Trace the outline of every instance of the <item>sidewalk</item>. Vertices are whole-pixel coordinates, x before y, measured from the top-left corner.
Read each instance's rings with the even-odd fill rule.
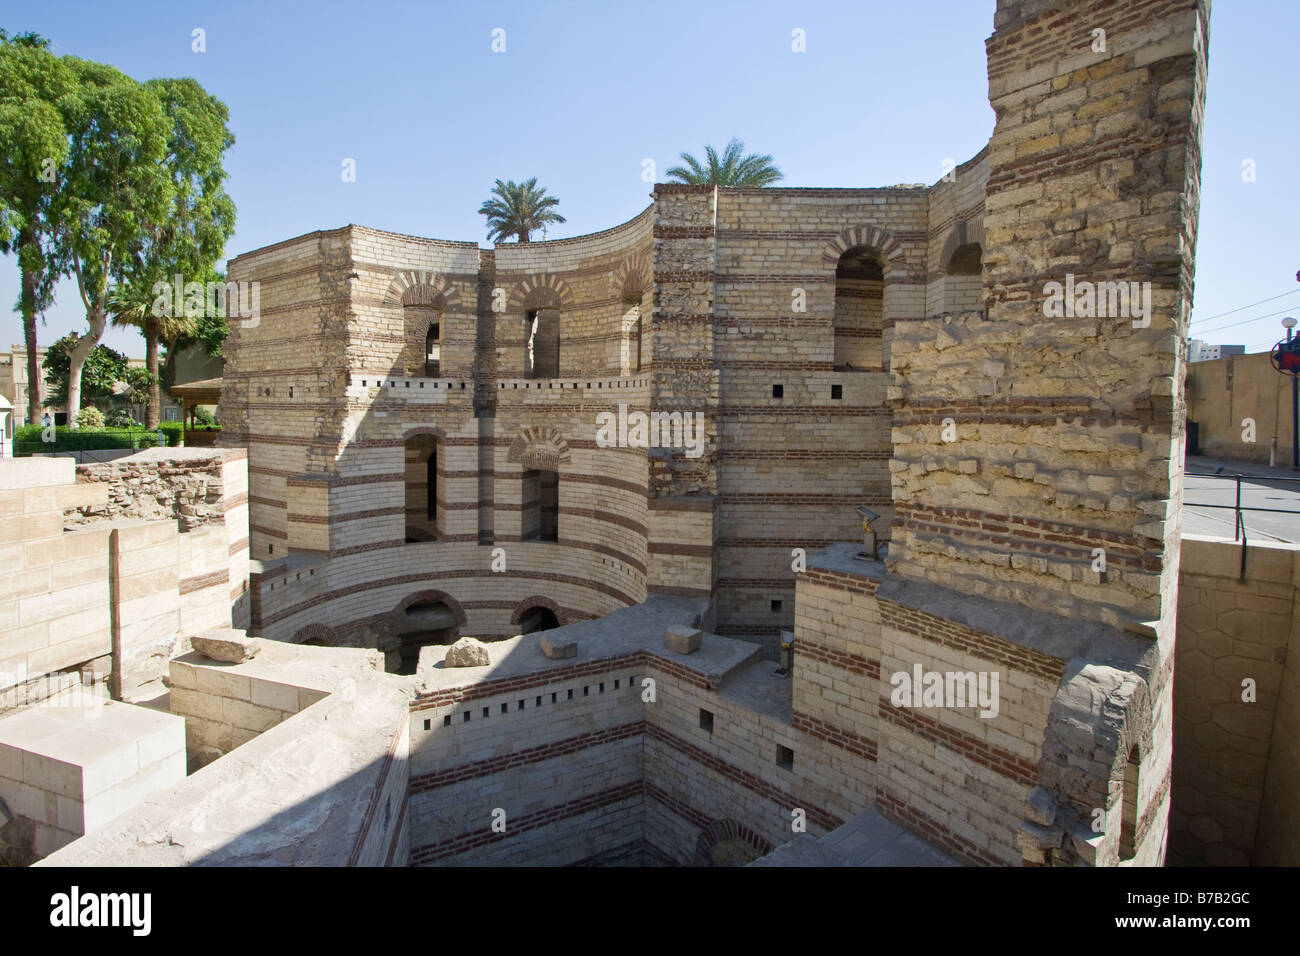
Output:
[[[1264,463],[1190,455],[1186,456],[1185,471],[1207,474],[1221,474],[1226,475],[1239,474],[1252,477],[1300,479],[1300,471],[1291,469],[1289,462],[1277,466],[1271,467]]]
[[[1195,473],[1184,476],[1183,523],[1184,532],[1232,538],[1236,536],[1236,511],[1238,483],[1233,476],[1241,474],[1246,480],[1240,481],[1240,503],[1248,537],[1254,541],[1266,540],[1300,543],[1300,472],[1293,471],[1289,465],[1273,467],[1260,463],[1213,458],[1206,456],[1187,456],[1186,471]]]

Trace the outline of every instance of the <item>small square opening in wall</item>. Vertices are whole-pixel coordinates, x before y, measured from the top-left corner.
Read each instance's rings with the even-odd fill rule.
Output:
[[[770,609],[772,613],[778,613],[782,611],[783,605],[782,600],[770,600]]]
[[[443,719],[443,727],[448,727],[452,724],[452,719],[450,715],[446,715]]]
[[[490,716],[490,708],[485,706],[482,710],[482,718],[486,718]]]
[[[573,700],[573,696],[574,692],[573,689],[567,689],[567,700]]]
[[[521,711],[525,709],[525,700],[521,699],[517,701],[517,711]]]
[[[699,711],[699,727],[703,730],[711,734],[713,733],[714,725],[714,715],[711,711],[701,708]]]
[[[589,686],[584,686],[583,689],[583,695],[584,697],[589,695]]]
[[[831,396],[832,400],[841,400],[843,394],[842,389],[842,385],[836,384],[831,386]]]
[[[463,722],[469,722],[471,719],[471,712],[467,710],[463,714]]]
[[[772,397],[778,399],[783,398],[783,384],[772,384]]]
[[[540,695],[535,698],[535,707],[541,707],[542,705],[543,699]]]
[[[621,680],[617,679],[614,682],[614,688],[615,690],[620,689],[620,681]]]
[[[549,696],[551,696],[551,703],[553,704],[557,702],[557,693],[553,693]]]
[[[776,762],[778,767],[787,770],[793,770],[794,762],[794,754],[793,750],[784,746],[778,745],[777,750]]]
[[[600,682],[598,686],[598,692],[603,694],[605,691],[605,686],[604,682]]]
[[[427,731],[431,729],[431,719],[427,719],[423,721],[423,729]]]
[[[500,706],[501,712],[503,714],[508,714],[508,702],[502,702]]]

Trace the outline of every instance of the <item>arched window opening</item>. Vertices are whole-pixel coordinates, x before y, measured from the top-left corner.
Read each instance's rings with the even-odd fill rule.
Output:
[[[945,265],[946,274],[943,279],[943,294],[942,313],[954,313],[980,310],[982,303],[982,248],[979,243],[970,242],[956,248]]]
[[[441,368],[440,343],[443,314],[441,307],[429,301],[414,301],[403,306],[404,342],[402,360],[403,374],[410,377],[440,377]],[[430,293],[417,297],[424,300],[435,298]]]
[[[559,340],[559,309],[543,308],[525,312],[525,335],[524,378],[555,378],[559,376],[560,345]]]
[[[623,299],[622,306],[620,362],[620,375],[627,375],[641,371],[642,367],[641,357],[642,313],[641,300],[637,299]]]
[[[405,497],[406,539],[408,543],[422,541],[433,541],[438,539],[438,496],[439,443],[435,435],[422,434],[410,437],[405,444]]]
[[[559,477],[558,472],[541,470],[528,470],[523,475],[521,534],[522,540],[531,541],[558,542],[558,497]]]
[[[440,378],[440,323],[431,323],[426,334],[425,345],[425,376],[431,378]]]
[[[883,268],[876,253],[865,247],[858,246],[845,251],[840,258],[836,271],[833,321],[835,369],[842,371],[883,371],[882,335],[883,331],[883,299],[884,279]]]

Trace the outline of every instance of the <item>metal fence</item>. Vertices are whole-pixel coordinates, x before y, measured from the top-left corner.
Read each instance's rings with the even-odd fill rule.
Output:
[[[1222,509],[1230,509],[1234,511],[1234,541],[1241,541],[1240,577],[1244,582],[1246,571],[1246,558],[1248,541],[1243,512],[1258,512],[1288,514],[1300,514],[1300,509],[1290,508],[1275,508],[1245,505],[1242,502],[1242,482],[1266,485],[1277,483],[1291,484],[1300,483],[1300,477],[1282,477],[1254,475],[1246,475],[1234,473],[1202,473],[1184,471],[1184,477],[1208,478],[1233,481],[1235,485],[1235,499],[1232,505],[1191,502],[1184,499],[1183,507]]]

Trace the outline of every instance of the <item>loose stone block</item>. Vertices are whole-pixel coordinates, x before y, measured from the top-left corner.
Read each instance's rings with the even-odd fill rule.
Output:
[[[548,659],[559,659],[576,657],[578,648],[577,641],[554,641],[545,635],[540,638],[540,646],[543,653]]]
[[[485,666],[491,663],[490,656],[486,647],[483,643],[472,637],[463,637],[450,647],[444,659],[444,667],[468,667]]]
[[[231,629],[215,629],[191,638],[191,644],[196,652],[213,660],[237,664],[250,660],[260,651],[255,641],[244,636],[242,632]]]
[[[679,626],[670,626],[665,633],[665,642],[668,649],[678,653],[689,654],[699,649],[702,638],[701,630]]]

